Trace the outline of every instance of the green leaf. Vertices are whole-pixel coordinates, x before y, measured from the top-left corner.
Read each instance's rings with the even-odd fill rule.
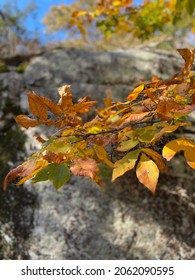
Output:
[[[35,183],[40,181],[44,181],[49,180],[53,183],[56,189],[58,189],[68,182],[68,181],[70,178],[71,174],[68,167],[65,163],[58,164],[54,163],[52,163],[48,165],[40,171],[38,172],[33,181]]]
[[[192,15],[194,11],[195,7],[195,0],[188,0],[187,7],[186,7],[189,14]]]

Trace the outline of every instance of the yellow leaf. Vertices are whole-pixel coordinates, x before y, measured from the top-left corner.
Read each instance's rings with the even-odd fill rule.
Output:
[[[72,16],[75,17],[86,15],[87,12],[83,10],[79,11],[76,11],[72,13]]]
[[[161,155],[155,151],[151,149],[147,148],[143,148],[142,151],[148,155],[154,160],[157,165],[159,169],[160,170],[166,173],[168,173],[168,170],[164,162],[163,163],[163,159]]]
[[[173,132],[174,131],[180,126],[178,125],[171,125],[173,126],[169,125],[165,127],[160,130],[159,132],[154,135],[154,139],[158,139],[162,137],[164,134]]]
[[[188,147],[185,152],[184,155],[188,165],[192,168],[195,169],[195,145],[192,149],[192,147]]]
[[[87,132],[90,133],[96,134],[102,131],[102,128],[101,128],[97,126],[93,126],[89,128],[88,127]]]
[[[136,99],[140,93],[144,90],[144,84],[141,84],[141,85],[137,87],[128,95],[127,99],[128,101],[132,101]]]
[[[122,152],[131,150],[133,148],[140,142],[136,140],[127,140],[129,141],[125,141],[121,143],[119,147],[118,146],[116,150],[118,151],[122,151]]]
[[[167,143],[164,147],[162,151],[162,154],[164,158],[168,161],[170,161],[174,156],[177,152],[184,151],[184,152],[189,150],[189,148],[191,152],[192,151],[195,149],[195,143],[189,140],[183,138],[180,138],[173,140]]]
[[[112,168],[114,167],[114,164],[108,159],[108,155],[104,148],[100,146],[96,145],[94,145],[94,149],[98,158],[103,162]]]
[[[136,169],[136,173],[138,180],[150,190],[153,192],[155,192],[157,183],[158,181],[159,174],[159,170],[157,166],[154,162],[154,161],[150,159],[144,154],[142,154],[137,167]]]
[[[114,167],[114,168],[112,176],[112,180],[113,182],[116,178],[121,176],[128,171],[134,168],[135,165],[138,158],[140,152],[139,150],[135,150],[130,152],[121,159],[115,162]]]

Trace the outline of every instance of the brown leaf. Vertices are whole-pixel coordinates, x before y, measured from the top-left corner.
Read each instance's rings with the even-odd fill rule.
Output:
[[[72,99],[72,95],[70,91],[70,87],[72,86],[69,85],[65,85],[61,87],[58,90],[60,96],[60,100],[59,100],[58,104],[62,109],[63,110],[67,109],[68,108],[73,105]]]
[[[25,128],[34,127],[42,124],[45,123],[41,120],[32,119],[25,115],[21,114],[16,117],[15,118],[16,122]]]
[[[38,161],[35,157],[26,161],[20,165],[10,171],[5,178],[3,186],[4,190],[6,189],[9,182],[14,180],[18,178],[23,178],[16,184],[18,185],[22,184],[26,181],[33,177],[35,175],[43,168],[47,165],[48,165],[48,162],[42,159],[38,159]]]
[[[48,119],[47,110],[48,109],[46,105],[42,102],[42,98],[37,95],[33,92],[30,92],[26,95],[28,95],[28,99],[30,111],[33,115],[43,120],[47,120]]]
[[[133,122],[141,120],[146,116],[150,114],[150,112],[142,112],[144,113],[131,114],[133,113],[127,114],[124,116],[125,120],[124,121],[121,125],[122,126],[127,123],[129,122]]]
[[[10,171],[6,176],[4,180],[3,187],[3,188],[5,191],[9,182],[14,180],[19,177],[20,177],[23,170],[23,166],[21,165],[18,166]]]
[[[194,50],[190,50],[190,49],[185,48],[183,49],[177,49],[177,50],[185,61],[185,66],[183,70],[183,73],[186,74],[189,72],[192,66],[194,59]]]
[[[62,112],[63,112],[61,108],[59,106],[49,99],[45,97],[41,97],[42,102],[44,103],[47,108],[47,110],[48,110],[55,115],[60,116],[61,116]]]
[[[88,157],[84,157],[77,160],[70,168],[71,171],[74,175],[78,176],[82,176],[91,178],[92,180],[96,178],[97,173],[99,170],[99,169],[95,160]]]

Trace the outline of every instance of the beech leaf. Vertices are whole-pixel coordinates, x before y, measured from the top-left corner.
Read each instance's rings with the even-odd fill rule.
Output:
[[[142,84],[137,87],[128,95],[127,100],[131,102],[132,101],[136,99],[137,99],[138,95],[143,91],[145,86],[143,85],[145,84]]]
[[[50,180],[53,184],[57,191],[60,188],[69,181],[71,174],[68,167],[65,163],[58,164],[54,163],[51,163],[38,172],[33,181],[35,183],[39,182],[40,181]]]
[[[93,180],[95,179],[97,174],[99,170],[98,166],[95,160],[88,157],[84,157],[77,160],[75,162],[70,168],[71,172],[75,175],[78,176],[82,176],[91,178]]]
[[[123,151],[128,151],[135,147],[139,142],[138,140],[127,140],[129,141],[125,141],[121,143],[119,147],[118,146],[116,150],[118,151],[125,152]]]
[[[33,92],[31,92],[27,94],[28,96],[28,100],[30,111],[33,115],[43,120],[47,120],[48,119],[47,110],[47,106],[42,102],[42,98],[37,95]]]
[[[150,159],[144,154],[142,154],[140,158],[139,162],[136,169],[136,173],[138,180],[150,190],[153,192],[155,192],[157,183],[158,181],[159,174],[159,170],[157,166],[154,162],[154,161]]]
[[[138,158],[140,152],[139,150],[135,150],[130,152],[121,159],[115,162],[112,176],[112,180],[113,182],[116,178],[121,176],[128,171],[134,168],[135,165]]]
[[[148,148],[143,148],[142,151],[143,152],[145,153],[153,159],[157,165],[159,169],[160,170],[166,173],[168,173],[168,171],[167,167],[164,162],[163,159],[163,158],[160,154],[153,150]]]
[[[167,143],[164,147],[162,151],[162,154],[164,158],[168,161],[169,161],[174,157],[177,152],[184,151],[184,156],[187,155],[187,162],[188,160],[188,156],[189,158],[191,153],[193,158],[195,147],[195,142],[193,142],[189,140],[183,138],[179,138],[174,140],[173,140]],[[188,161],[191,162],[191,160]]]

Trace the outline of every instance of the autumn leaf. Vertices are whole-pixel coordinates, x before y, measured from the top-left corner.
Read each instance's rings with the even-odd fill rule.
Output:
[[[163,158],[160,154],[153,150],[149,148],[143,148],[142,151],[143,152],[149,156],[154,160],[157,165],[159,169],[160,170],[166,173],[168,173],[168,171],[167,167],[164,162],[163,159]]]
[[[75,161],[73,165],[70,168],[71,172],[75,175],[78,176],[82,176],[91,178],[93,181],[96,176],[99,170],[98,166],[95,160],[91,158],[87,157],[83,157]]]
[[[112,181],[113,181],[117,178],[121,176],[128,171],[134,168],[135,165],[138,158],[140,152],[139,150],[135,150],[130,152],[121,159],[115,162],[112,177]]]
[[[143,112],[134,114],[133,113],[127,114],[124,116],[123,115],[122,121],[123,119],[125,120],[121,123],[121,127],[122,126],[127,123],[132,122],[139,121],[143,119],[145,117],[151,113],[148,112]]]
[[[16,184],[21,184],[23,183],[34,176],[39,170],[48,164],[46,161],[42,160],[29,159],[29,160],[23,163],[10,171],[7,175],[4,180],[3,188],[6,189],[9,182],[14,180],[18,178],[23,178]]]
[[[185,66],[183,70],[184,74],[188,73],[190,70],[194,61],[194,50],[186,49],[188,48],[184,48],[182,49],[177,49],[177,50],[185,61]]]
[[[150,190],[153,192],[155,192],[157,183],[158,181],[159,174],[159,170],[157,166],[154,162],[154,161],[148,158],[145,154],[141,154],[141,156],[136,169],[136,173],[138,180]]]
[[[94,149],[97,156],[99,160],[103,162],[112,168],[114,167],[114,164],[108,159],[108,155],[104,148],[100,146],[96,145],[94,145]]]
[[[48,119],[47,110],[48,109],[47,107],[42,101],[41,97],[40,97],[33,92],[30,92],[26,95],[28,95],[28,100],[30,111],[33,115],[41,119],[42,120],[46,120]]]
[[[182,138],[178,138],[167,143],[164,147],[162,151],[162,154],[164,158],[168,161],[169,161],[174,157],[177,152],[183,151],[184,153],[184,155],[189,166],[191,166],[193,169],[195,166],[195,142]]]
[[[164,127],[158,132],[154,135],[154,139],[156,140],[160,138],[165,134],[167,133],[171,133],[178,129],[178,127],[181,125],[177,124],[179,125],[168,125]]]
[[[57,190],[60,188],[69,181],[71,174],[68,167],[65,163],[58,164],[54,163],[51,163],[38,172],[33,180],[34,184],[35,183],[42,181],[50,180],[52,182],[56,189]]]
[[[34,127],[40,125],[44,123],[44,121],[40,120],[33,119],[28,117],[28,116],[21,114],[17,116],[16,115],[15,120],[16,122],[25,128]]]
[[[118,151],[125,152],[123,151],[128,151],[135,147],[140,142],[137,140],[127,140],[129,141],[125,141],[120,144],[120,146],[118,146],[116,150]]]
[[[192,168],[195,169],[195,144],[194,147],[187,147],[189,148],[185,150],[184,155],[188,165]]]
[[[127,100],[131,102],[136,99],[137,99],[138,95],[144,90],[144,84],[142,84],[137,87],[128,95]]]
[[[65,86],[60,87],[58,90],[60,97],[59,102],[58,100],[58,104],[62,110],[65,110],[73,105],[72,96],[71,92],[70,91],[70,87],[72,86],[68,85],[63,85]]]

